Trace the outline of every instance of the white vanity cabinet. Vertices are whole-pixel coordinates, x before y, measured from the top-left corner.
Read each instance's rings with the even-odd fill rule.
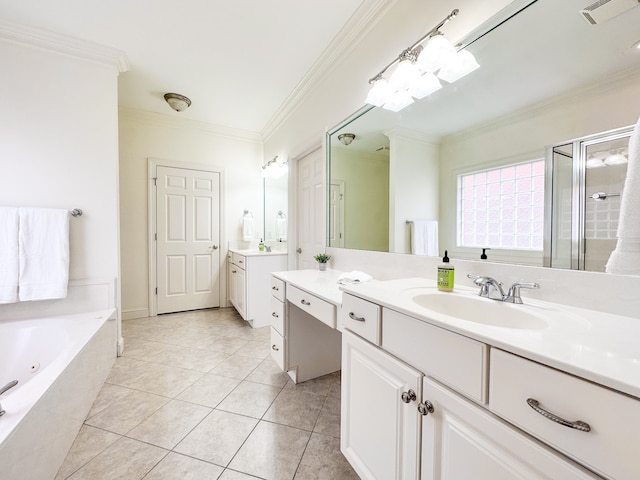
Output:
[[[287,260],[287,253],[247,251],[240,251],[230,250],[231,256],[229,266],[229,299],[240,315],[255,328],[271,325],[270,315],[271,311],[271,295],[270,284],[271,272],[283,270],[286,266]]]
[[[271,328],[271,356],[281,368],[286,371],[295,383],[302,382],[340,370],[341,366],[341,334],[336,328],[337,311],[340,295],[336,282],[338,274],[330,271],[324,272],[309,270],[275,272],[271,279],[270,288],[271,295],[269,316]]]
[[[348,317],[352,310],[370,300],[350,298],[351,294],[343,293],[343,306],[355,308],[343,308],[341,313],[344,324],[343,344],[341,450],[362,479],[447,480],[485,479],[516,480],[593,480],[601,478],[490,412],[487,403],[491,398],[489,387],[489,345],[385,307],[381,316],[381,342],[379,346],[353,332]],[[503,388],[509,389],[510,379],[502,379]],[[355,329],[367,333],[357,322]]]

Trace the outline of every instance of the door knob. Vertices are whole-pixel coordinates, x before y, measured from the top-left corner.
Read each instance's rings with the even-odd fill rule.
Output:
[[[401,400],[405,403],[410,403],[411,401],[415,401],[417,398],[416,392],[411,389],[407,392],[403,392],[401,395]]]
[[[217,250],[218,249],[218,245],[213,245],[211,248],[214,250]]]
[[[429,414],[430,413],[434,413],[434,407],[432,403],[428,400],[424,402],[419,404],[418,406],[418,410],[421,415],[425,416]]]
[[[302,250],[301,248],[297,248],[296,251],[296,252],[300,254],[301,252],[302,254]]]

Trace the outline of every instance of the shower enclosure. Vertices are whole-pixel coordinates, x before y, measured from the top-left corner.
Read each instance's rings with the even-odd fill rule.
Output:
[[[545,235],[544,244],[544,265],[550,267],[604,272],[609,256],[616,246],[621,197],[627,169],[628,145],[633,128],[630,126],[553,145],[546,149]]]

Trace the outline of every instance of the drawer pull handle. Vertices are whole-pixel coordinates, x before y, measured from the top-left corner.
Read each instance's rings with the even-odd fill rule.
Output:
[[[303,299],[302,298],[301,302],[303,305],[310,306],[311,304],[311,303]]]
[[[279,288],[275,286],[272,286],[272,290],[277,291],[279,291]]]
[[[405,403],[410,403],[411,401],[415,401],[417,398],[416,392],[411,389],[407,392],[403,392],[401,395],[401,400]]]
[[[276,312],[272,312],[272,317],[278,318],[279,316]]]
[[[279,351],[279,347],[278,349],[277,344],[276,346],[275,344],[271,346],[272,350],[277,351]]]
[[[544,409],[540,406],[538,401],[532,398],[527,398],[527,404],[535,411],[546,418],[554,422],[568,427],[574,429],[585,432],[589,432],[591,429],[589,424],[585,422],[581,421],[569,421],[562,418]]]
[[[365,318],[363,317],[359,317],[354,314],[354,312],[350,312],[349,314],[349,318],[350,318],[353,320],[361,322],[365,322]]]

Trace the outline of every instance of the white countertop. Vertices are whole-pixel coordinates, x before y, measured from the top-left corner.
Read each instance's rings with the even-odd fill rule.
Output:
[[[337,306],[341,306],[342,300],[342,293],[339,288],[341,286],[336,282],[343,272],[332,270],[321,271],[308,269],[310,270],[299,270],[291,271],[273,272],[272,275],[305,291],[323,299]]]
[[[632,318],[573,307],[528,299],[523,290],[523,305],[510,305],[514,310],[521,309],[549,319],[545,328],[531,330],[500,327],[473,322],[438,313],[419,305],[412,300],[413,295],[405,291],[417,288],[428,288],[436,291],[435,281],[423,278],[382,281],[373,280],[359,285],[339,285],[340,289],[394,310],[513,353],[640,398],[640,321]],[[477,295],[477,288],[455,287],[456,294]],[[331,277],[327,276],[323,290],[330,290],[328,283]],[[285,272],[277,275],[284,280],[284,274],[293,274],[298,272]],[[318,293],[310,287],[310,293]]]
[[[264,256],[283,255],[287,255],[287,251],[273,251],[269,252],[265,251],[260,251],[256,249],[236,249],[230,248],[228,252],[236,253],[245,256]]]

